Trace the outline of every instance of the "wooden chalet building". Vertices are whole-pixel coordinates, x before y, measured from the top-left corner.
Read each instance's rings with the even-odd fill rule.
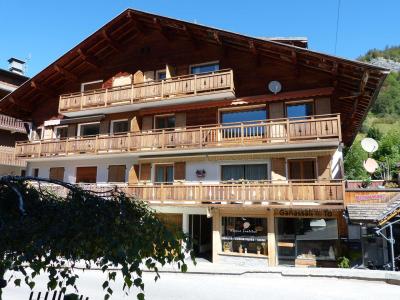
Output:
[[[215,262],[235,263],[243,260],[249,263],[336,265],[340,238],[347,235],[343,219],[344,197],[342,146],[351,144],[369,108],[374,101],[387,74],[386,69],[309,50],[305,39],[274,39],[256,38],[161,16],[128,9],[70,50],[0,102],[0,111],[32,123],[30,140],[16,144],[16,155],[28,162],[28,174],[84,184],[89,188],[106,189],[112,184],[150,203],[168,223],[176,225],[192,235],[198,255],[209,257]]]

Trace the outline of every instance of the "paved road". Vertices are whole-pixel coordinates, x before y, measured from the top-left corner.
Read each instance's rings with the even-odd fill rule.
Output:
[[[207,300],[223,299],[232,300],[255,299],[282,300],[286,299],[307,300],[358,300],[356,299],[367,300],[385,299],[396,300],[400,299],[400,286],[377,282],[326,278],[298,277],[285,277],[275,274],[216,275],[190,274],[163,273],[161,279],[154,284],[152,273],[145,273],[146,299],[151,300],[192,300],[196,299]],[[99,279],[100,273],[96,274],[93,270],[81,273],[79,285],[82,294],[89,296],[91,300],[98,300],[103,299],[101,292],[101,283]],[[3,300],[28,300],[29,291],[24,288],[17,288],[10,286],[5,291]],[[115,287],[115,293],[111,299],[136,299],[134,291],[127,297]],[[39,288],[43,287],[43,282],[38,281]]]

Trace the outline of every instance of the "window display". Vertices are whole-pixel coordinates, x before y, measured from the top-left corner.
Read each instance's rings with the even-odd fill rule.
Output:
[[[224,252],[232,252],[244,254],[250,253],[260,255],[267,255],[267,219],[265,218],[232,217],[222,217],[222,247]]]
[[[312,219],[284,218],[277,218],[277,234],[278,258],[281,263],[290,263],[290,262],[300,258],[312,258],[318,261],[326,260],[327,261],[336,259],[338,236],[337,219]]]

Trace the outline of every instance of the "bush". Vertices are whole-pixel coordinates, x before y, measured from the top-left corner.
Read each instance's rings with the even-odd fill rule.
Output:
[[[350,261],[347,257],[343,256],[338,258],[338,267],[341,268],[350,268]]]

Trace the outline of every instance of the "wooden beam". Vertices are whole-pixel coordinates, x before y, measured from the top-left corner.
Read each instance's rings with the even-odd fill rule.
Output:
[[[112,49],[119,53],[122,52],[122,48],[121,48],[120,44],[110,37],[106,30],[104,28],[101,32],[102,35],[104,40],[108,42]]]
[[[91,56],[85,53],[82,49],[78,49],[77,51],[82,60],[93,67],[94,68],[98,70],[102,70],[101,65],[101,63],[93,56]]]
[[[129,21],[139,32],[143,34],[147,34],[149,30],[148,29],[147,27],[146,27],[141,23],[136,20],[130,11],[127,13],[127,17]]]
[[[40,93],[51,99],[53,98],[57,98],[59,96],[52,91],[46,87],[45,87],[41,85],[37,82],[33,80],[32,80],[30,84],[31,84],[31,87],[38,91]]]
[[[364,73],[360,83],[360,86],[359,90],[361,95],[364,94],[365,88],[369,78],[369,72],[367,69]]]
[[[219,35],[217,31],[208,31],[211,36],[217,43],[217,44],[222,45],[222,43]]]
[[[161,34],[164,38],[166,40],[169,42],[170,41],[174,38],[173,37],[163,25],[160,19],[155,17],[153,18],[153,22],[156,26]]]
[[[54,69],[63,76],[68,79],[75,82],[80,80],[79,79],[78,76],[62,67],[56,64],[55,66],[54,64]]]

